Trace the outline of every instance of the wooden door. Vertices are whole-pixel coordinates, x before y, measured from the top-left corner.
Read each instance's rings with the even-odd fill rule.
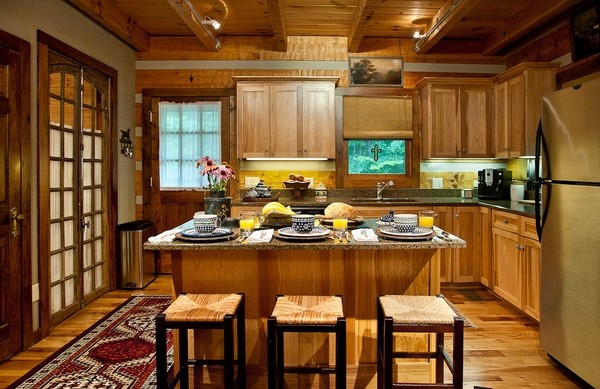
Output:
[[[508,108],[508,126],[509,130],[508,134],[507,143],[508,152],[507,157],[511,158],[523,155],[524,149],[525,114],[526,105],[525,104],[525,83],[523,74],[508,80],[508,99],[509,103]]]
[[[437,251],[436,255],[440,255],[440,278],[441,282],[446,283],[453,282],[452,273],[453,275],[453,260],[454,250],[450,249],[443,249]],[[434,225],[451,233],[453,229],[453,210],[451,206],[437,206],[433,207],[434,213]]]
[[[510,303],[517,307],[521,307],[521,286],[522,270],[519,247],[519,238],[518,234],[510,232],[497,228],[493,228],[493,267],[494,271],[493,280],[493,291]]]
[[[237,152],[238,158],[262,158],[270,156],[270,140],[269,136],[270,126],[270,89],[268,85],[252,83],[238,83],[237,90]]]
[[[537,239],[532,239],[521,236],[520,248],[522,252],[523,268],[523,292],[522,300],[523,304],[521,309],[538,321],[540,320],[540,288],[541,266],[541,245]]]
[[[307,83],[302,86],[302,123],[303,127],[302,136],[302,157],[315,158],[335,158],[335,85],[332,83]]]
[[[451,232],[467,242],[467,247],[463,249],[454,249],[453,281],[458,283],[465,282],[479,282],[479,275],[480,273],[478,256],[480,255],[481,247],[479,215],[479,206],[462,206],[458,207],[453,207],[454,213],[453,229]]]
[[[300,110],[300,97],[299,93],[300,85],[297,83],[277,83],[270,86],[270,125],[269,134],[270,144],[269,148],[271,157],[288,158],[302,157],[302,150],[299,146],[299,141],[302,135],[302,118]]]
[[[491,121],[492,116],[491,95],[489,87],[462,86],[461,89],[461,122],[460,149],[459,156],[462,158],[486,158],[492,156],[491,147]]]
[[[508,83],[506,80],[505,82],[499,83],[495,86],[495,93],[494,100],[495,104],[494,117],[493,139],[492,143],[493,147],[493,153],[495,157],[507,157],[508,153],[508,147],[507,142],[509,129],[508,128]]]
[[[480,282],[488,288],[491,288],[492,282],[492,265],[491,254],[492,246],[491,233],[492,229],[491,220],[491,212],[490,208],[484,207],[480,207],[480,243],[481,247],[480,256]]]
[[[454,158],[458,157],[460,138],[460,118],[459,87],[434,87],[432,91],[432,107],[429,112],[432,116],[431,141],[431,157],[438,158]]]
[[[29,126],[26,118],[29,114],[29,86],[26,82],[28,71],[28,54],[30,49],[28,44],[0,31],[0,88],[0,362],[9,358],[28,346],[28,341],[31,337],[31,297],[30,288],[24,287],[31,284],[29,250],[29,202],[27,189],[29,166],[27,151],[29,146],[28,141]],[[10,42],[16,42],[18,47],[3,45]]]

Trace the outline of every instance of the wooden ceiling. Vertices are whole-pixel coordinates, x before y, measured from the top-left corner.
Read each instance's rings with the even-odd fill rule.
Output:
[[[138,51],[149,51],[151,37],[168,37],[197,36],[210,52],[218,50],[211,35],[246,37],[250,36],[273,37],[278,50],[285,51],[287,36],[332,36],[348,38],[348,52],[358,52],[362,38],[411,38],[415,32],[426,35],[419,42],[415,50],[422,54],[443,50],[450,53],[470,52],[485,55],[499,55],[517,41],[534,32],[554,17],[564,17],[565,13],[585,0],[66,0],[71,4],[103,25]],[[200,16],[218,20],[222,26],[219,30],[203,26],[190,9],[190,2]]]

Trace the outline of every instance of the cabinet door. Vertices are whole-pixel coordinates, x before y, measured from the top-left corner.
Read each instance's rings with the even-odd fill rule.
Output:
[[[508,108],[508,125],[509,129],[508,136],[506,143],[508,153],[506,157],[518,157],[524,154],[524,141],[525,121],[525,91],[524,76],[520,75],[508,80],[508,99],[509,103]]]
[[[237,91],[237,103],[238,107],[237,111],[238,151],[238,158],[245,158],[268,157],[270,152],[270,141],[269,136],[270,120],[269,87],[264,85],[252,84],[238,84]]]
[[[492,261],[491,257],[492,253],[492,239],[491,210],[486,207],[480,207],[480,261],[480,281],[485,287],[491,288],[492,282]]]
[[[429,138],[431,143],[431,158],[454,158],[458,157],[459,145],[460,124],[459,119],[460,110],[459,99],[459,87],[433,87],[431,96],[432,102],[432,106],[428,113],[432,115],[431,122],[431,134]]]
[[[460,100],[461,104],[461,129],[460,136],[459,157],[466,158],[479,158],[492,156],[491,143],[491,130],[490,125],[492,112],[490,87],[483,87],[463,86],[461,90]]]
[[[523,292],[521,309],[536,320],[540,321],[540,285],[541,255],[540,244],[537,240],[521,237],[521,246],[523,265]]]
[[[493,228],[493,267],[494,271],[493,282],[493,291],[510,303],[517,307],[521,307],[522,270],[519,247],[519,236],[520,235],[496,228]]]
[[[298,147],[302,129],[301,116],[299,110],[299,90],[300,88],[298,83],[280,83],[270,86],[270,129],[269,133],[270,139],[270,157],[293,158],[302,156],[301,149]]]
[[[442,249],[437,251],[436,255],[440,255],[440,281],[446,283],[453,282],[452,273],[453,275],[453,268],[452,268],[454,249]],[[448,206],[439,206],[433,207],[434,213],[434,225],[453,234],[453,214],[452,207]]]
[[[493,148],[493,153],[495,157],[507,156],[507,145],[509,129],[508,128],[508,82],[497,83],[495,87],[495,92],[494,101],[495,105],[494,116],[493,141],[492,140]]]
[[[467,242],[467,247],[462,249],[453,249],[454,253],[453,274],[453,281],[458,283],[465,282],[479,282],[480,275],[479,260],[479,256],[481,252],[480,223],[479,206],[461,206],[459,207],[453,207],[454,213],[453,228],[451,232]]]
[[[307,83],[302,86],[302,143],[300,146],[302,151],[301,156],[311,158],[335,158],[335,86],[331,83]]]

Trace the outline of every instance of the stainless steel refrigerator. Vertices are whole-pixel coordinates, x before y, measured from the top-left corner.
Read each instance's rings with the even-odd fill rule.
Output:
[[[551,357],[565,366],[592,386],[600,388],[600,79],[596,79],[548,94],[543,99],[542,118],[537,138],[536,165],[536,216],[541,243],[541,303],[540,322],[541,346]]]

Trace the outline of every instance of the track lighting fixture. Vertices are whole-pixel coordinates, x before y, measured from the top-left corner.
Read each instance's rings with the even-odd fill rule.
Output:
[[[213,27],[215,29],[219,29],[220,27],[220,23],[216,20],[212,19],[208,16],[205,16],[204,19],[202,19],[201,23],[204,25],[209,25]]]

